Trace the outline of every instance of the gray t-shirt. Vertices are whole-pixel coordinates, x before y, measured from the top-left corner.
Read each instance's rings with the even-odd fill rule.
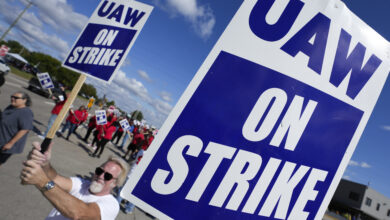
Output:
[[[15,108],[10,105],[1,113],[0,122],[0,149],[7,143],[16,135],[18,131],[23,130],[33,130],[33,113],[29,107],[21,108]],[[22,138],[17,141],[10,150],[4,151],[2,153],[9,153],[13,154],[18,153],[22,153],[27,139],[27,133]]]

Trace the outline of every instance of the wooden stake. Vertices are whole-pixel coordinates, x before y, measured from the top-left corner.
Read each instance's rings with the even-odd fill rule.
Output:
[[[48,88],[48,91],[50,95],[51,98],[52,96],[52,92],[50,88]]]
[[[51,141],[54,137],[62,122],[68,112],[71,105],[74,101],[78,94],[86,79],[86,76],[83,74],[81,74],[73,88],[66,101],[64,105],[56,119],[54,123],[50,129],[41,145],[41,152],[44,153],[47,149]]]

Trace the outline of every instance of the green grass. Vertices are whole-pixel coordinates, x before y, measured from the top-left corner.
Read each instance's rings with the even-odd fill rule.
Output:
[[[12,73],[28,80],[34,77],[34,75],[20,70],[12,66],[8,66],[10,67],[10,72],[12,72]]]

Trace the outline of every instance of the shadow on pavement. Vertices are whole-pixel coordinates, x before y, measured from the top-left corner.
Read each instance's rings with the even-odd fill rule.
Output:
[[[89,148],[82,143],[80,142],[79,141],[77,145],[81,147],[84,151],[88,153],[92,152]]]
[[[47,126],[39,121],[38,121],[34,119],[33,122],[39,125],[41,125],[47,127]]]
[[[111,148],[107,148],[117,156],[122,157],[121,153],[119,153],[119,152],[115,150],[110,147]]]
[[[32,131],[37,135],[41,135],[42,134],[41,131],[36,127],[34,125]]]

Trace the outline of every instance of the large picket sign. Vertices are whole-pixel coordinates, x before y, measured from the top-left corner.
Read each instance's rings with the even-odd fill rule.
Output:
[[[349,161],[367,122],[390,70],[389,59],[390,44],[352,13],[339,0],[322,0],[302,1],[298,0],[256,1],[246,0],[242,5],[212,50],[170,115],[122,192],[123,196],[144,210],[162,219],[321,219]]]
[[[64,61],[63,66],[80,73],[86,74],[97,79],[110,82],[127,56],[128,53],[135,41],[152,11],[153,7],[136,1],[120,0],[102,0],[97,8],[91,17]]]

